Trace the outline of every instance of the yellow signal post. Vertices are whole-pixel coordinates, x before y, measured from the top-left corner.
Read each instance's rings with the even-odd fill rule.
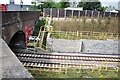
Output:
[[[107,61],[105,71],[109,70],[108,69],[108,63]]]
[[[80,63],[79,70],[79,74],[81,72],[82,66]]]
[[[95,64],[93,68],[92,67],[92,72],[94,72]]]
[[[59,68],[59,72],[63,71],[62,70],[62,65],[60,63]]]
[[[119,70],[119,69],[118,66],[116,71],[118,74]]]
[[[69,73],[68,72],[68,64],[66,64],[65,74]]]
[[[54,73],[55,69],[54,71],[54,66],[52,66],[52,70]]]
[[[100,73],[102,69],[102,65],[100,65],[99,69],[99,73]]]

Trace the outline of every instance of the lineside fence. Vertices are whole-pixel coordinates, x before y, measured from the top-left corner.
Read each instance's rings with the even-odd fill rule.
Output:
[[[120,32],[119,34],[115,33],[99,32],[85,31],[78,31],[74,32],[66,31],[51,31],[53,32],[49,32],[51,33],[51,37],[53,38],[57,38],[70,39],[74,39],[72,40],[77,39],[90,39],[103,40],[110,39],[114,39],[118,40],[119,36],[120,38]]]
[[[37,45],[36,48],[43,48],[43,50],[52,52],[80,53],[79,52],[90,52],[91,53],[117,54],[118,53],[118,43],[120,43],[117,41],[116,40],[119,40],[120,34],[117,34],[117,33],[108,33],[106,32],[77,31],[77,32],[69,32],[69,31],[49,31],[48,36],[47,36],[47,40],[45,46],[44,44],[42,44],[42,39],[39,40],[38,42],[37,41],[35,41],[35,44],[33,44],[33,42],[28,43],[28,47],[30,45],[34,46],[34,45]],[[46,31],[42,31],[40,32],[41,36],[43,33],[46,33]],[[107,41],[107,39],[111,39],[110,41]],[[81,39],[85,39],[85,40],[81,40]],[[111,41],[111,40],[115,40],[115,41]]]
[[[52,17],[61,18],[67,18],[65,17],[73,18],[75,16],[79,19],[83,16],[88,17],[92,17],[96,18],[103,17],[101,18],[112,17],[118,17],[118,13],[114,12],[105,12],[99,11],[85,10],[82,11],[78,10],[70,10],[60,9],[48,8],[44,8],[43,11],[46,15],[48,15]]]

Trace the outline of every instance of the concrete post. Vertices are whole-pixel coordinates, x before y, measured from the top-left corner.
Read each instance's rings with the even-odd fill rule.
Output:
[[[59,19],[59,8],[57,12],[57,16]]]
[[[98,11],[98,19],[100,15],[100,11]]]
[[[46,12],[45,7],[43,10],[43,14]]]
[[[52,18],[52,7],[50,10],[50,15]]]
[[[93,10],[92,12],[92,18],[93,16]]]
[[[66,10],[65,8],[64,15],[65,20],[66,18]]]
[[[80,21],[80,12],[79,10],[78,17]]]
[[[74,15],[74,10],[72,10],[72,19]]]
[[[104,11],[103,17],[105,18],[105,13]]]
[[[85,18],[87,15],[87,10],[85,10]]]

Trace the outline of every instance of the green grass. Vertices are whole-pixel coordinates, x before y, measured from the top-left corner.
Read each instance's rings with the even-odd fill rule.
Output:
[[[63,72],[53,72],[45,71],[41,70],[43,71],[39,70],[29,70],[30,72],[33,76],[33,77],[37,79],[38,78],[118,78],[118,72],[114,71],[103,71],[99,73],[98,70],[94,70],[94,72],[93,72],[89,69],[85,70],[85,69],[78,71],[80,70],[76,70],[74,69],[72,70],[68,70],[68,72],[67,73]]]

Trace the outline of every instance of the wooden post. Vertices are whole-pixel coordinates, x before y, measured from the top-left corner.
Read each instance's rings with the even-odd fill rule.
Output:
[[[77,37],[79,37],[79,31],[77,31]]]

